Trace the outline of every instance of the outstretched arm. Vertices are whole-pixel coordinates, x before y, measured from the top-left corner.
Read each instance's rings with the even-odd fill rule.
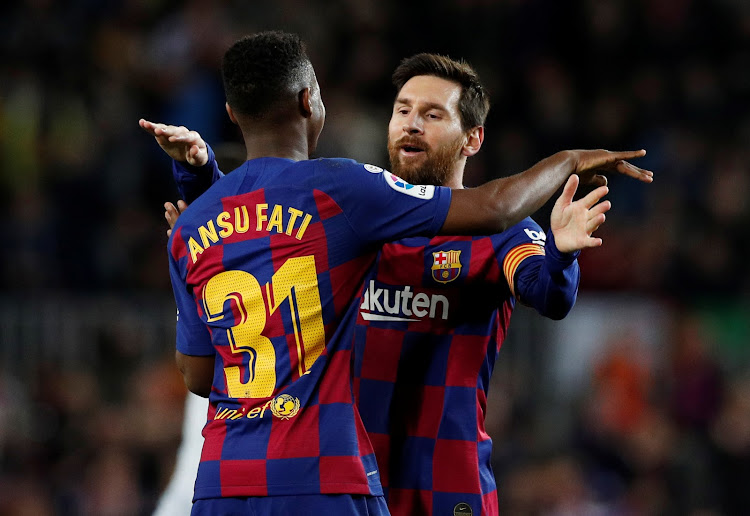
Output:
[[[572,150],[559,152],[541,161],[522,173],[488,182],[477,188],[453,191],[450,209],[440,233],[451,235],[499,233],[541,208],[544,204],[572,174],[577,174],[588,184],[607,183],[599,173],[614,171],[648,183],[653,180],[653,173],[630,164],[626,160],[645,156],[645,151],[612,152],[604,150]]]
[[[207,145],[196,131],[191,131],[183,126],[175,126],[151,122],[144,119],[140,119],[139,124],[141,128],[154,137],[156,141],[168,156],[177,161],[183,161],[193,166],[199,167],[204,165],[209,161]]]
[[[142,119],[138,123],[145,131],[153,136],[165,153],[173,159],[172,168],[175,181],[181,197],[188,203],[193,201],[212,185],[216,181],[224,175],[219,169],[213,151],[202,138],[198,132],[189,130],[183,126],[177,126],[155,123]]]

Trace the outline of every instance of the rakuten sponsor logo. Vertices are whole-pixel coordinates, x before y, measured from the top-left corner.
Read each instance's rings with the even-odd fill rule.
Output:
[[[400,289],[394,288],[376,288],[375,281],[371,280],[364,294],[360,310],[363,319],[370,321],[400,321],[415,322],[427,317],[431,319],[440,318],[444,320],[448,318],[449,308],[449,301],[444,295],[430,295],[423,293],[413,293],[410,286],[406,286]]]

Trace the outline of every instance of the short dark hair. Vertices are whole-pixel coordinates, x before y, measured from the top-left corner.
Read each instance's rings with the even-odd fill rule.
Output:
[[[392,81],[398,92],[402,89],[405,83],[413,77],[422,75],[433,76],[458,83],[462,88],[458,106],[463,129],[468,130],[474,127],[484,125],[490,105],[488,92],[483,88],[477,73],[469,64],[462,60],[458,61],[442,55],[427,53],[422,53],[403,59],[392,75]]]
[[[298,35],[279,31],[266,31],[243,37],[232,45],[223,56],[222,67],[222,75],[227,102],[235,112],[253,117],[261,117],[270,112],[287,95],[295,95],[299,92],[291,90],[312,68],[304,44]]]

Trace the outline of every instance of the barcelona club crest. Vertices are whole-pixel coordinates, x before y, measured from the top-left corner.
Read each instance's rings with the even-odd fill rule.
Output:
[[[433,252],[432,278],[436,281],[442,283],[447,283],[453,281],[459,276],[462,267],[460,261],[460,257],[461,251],[457,250],[452,250],[448,251],[443,251]]]

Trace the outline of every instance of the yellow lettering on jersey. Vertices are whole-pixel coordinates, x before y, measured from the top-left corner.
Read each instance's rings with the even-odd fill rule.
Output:
[[[234,211],[235,217],[235,231],[238,233],[244,233],[248,231],[250,226],[248,210],[246,205],[242,205],[238,207],[235,207]],[[244,221],[242,216],[240,215],[244,215]]]
[[[223,211],[214,220],[210,220],[197,228],[200,245],[194,237],[189,238],[188,242],[192,263],[196,262],[199,255],[212,245],[236,233],[245,233],[250,229],[249,211],[247,205],[242,205],[234,208],[233,213]],[[312,220],[312,215],[292,207],[287,208],[286,212],[289,216],[288,220],[284,222],[284,206],[278,204],[272,205],[270,217],[268,213],[269,207],[268,203],[260,203],[255,205],[256,221],[256,231],[261,231],[283,233],[301,240]],[[301,222],[295,234],[294,233],[295,226],[301,218]]]
[[[274,205],[273,211],[270,219],[266,227],[266,231],[270,232],[272,228],[276,227],[276,232],[279,233],[283,231],[282,226],[282,209],[281,205],[276,204],[278,205]]]
[[[261,223],[268,220],[265,212],[268,207],[268,203],[256,204],[256,220],[257,222],[256,227],[256,231],[261,231],[263,227]]]
[[[230,214],[225,211],[220,214],[217,218],[217,224],[222,230],[218,232],[219,237],[224,238],[231,236],[234,231],[233,223],[229,222]]]
[[[188,243],[189,248],[191,256],[192,262],[195,263],[197,259],[197,255],[202,254],[204,250],[196,241],[194,238],[190,237]]]
[[[287,228],[286,229],[285,234],[291,236],[293,227],[295,222],[297,218],[303,214],[303,212],[294,208],[290,207],[288,210],[288,212],[291,216],[287,224]]]
[[[301,240],[312,218],[311,214],[306,214],[300,227],[295,237],[297,240]]]
[[[218,242],[219,238],[217,234],[216,229],[212,220],[209,220],[205,226],[201,226],[197,229],[202,242],[204,248],[209,247],[213,243]]]

